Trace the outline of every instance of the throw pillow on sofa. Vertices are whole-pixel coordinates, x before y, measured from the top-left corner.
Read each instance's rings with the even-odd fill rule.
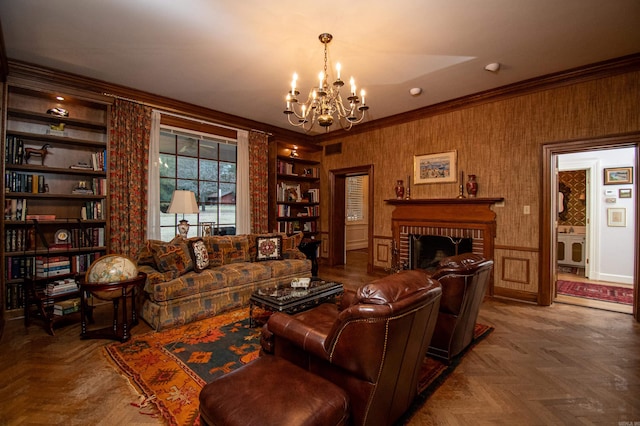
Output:
[[[282,236],[278,235],[274,236],[256,237],[256,246],[257,248],[256,261],[276,260],[280,260],[282,257]]]
[[[279,236],[282,238],[281,255],[283,259],[306,259],[306,256],[298,249],[303,237],[303,233],[297,233],[289,236],[285,233],[267,233],[263,234],[248,234],[250,261],[255,262],[257,259],[257,249],[256,242],[258,237],[272,237]]]
[[[209,266],[209,260],[207,248],[202,238],[197,238],[188,240],[189,249],[194,265],[194,270],[199,273],[201,272]]]
[[[172,272],[179,276],[193,270],[193,262],[189,252],[187,242],[179,236],[170,242],[151,247],[159,272]]]
[[[158,240],[147,240],[144,245],[141,247],[137,257],[137,262],[138,266],[148,265],[157,270],[157,267],[153,253],[153,248],[168,243]]]

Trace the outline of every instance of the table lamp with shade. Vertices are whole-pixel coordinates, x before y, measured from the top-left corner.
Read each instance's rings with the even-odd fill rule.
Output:
[[[183,238],[187,238],[189,227],[188,221],[184,219],[184,214],[197,214],[199,211],[194,192],[186,190],[175,190],[172,195],[172,198],[167,213],[182,214],[183,217],[178,226],[179,233]]]

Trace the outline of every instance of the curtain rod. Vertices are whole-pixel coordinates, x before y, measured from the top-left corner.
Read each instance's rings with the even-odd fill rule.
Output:
[[[125,97],[118,95],[110,93],[103,92],[102,95],[111,97],[116,99],[123,100],[142,105],[150,107],[159,112],[163,114],[204,124],[226,128],[232,130],[239,131],[246,130],[240,128],[228,126],[223,124],[211,122],[209,121],[187,116],[181,114],[175,113],[168,111],[161,106],[130,98]],[[273,135],[271,133],[256,129],[249,129],[249,130],[271,136]]]

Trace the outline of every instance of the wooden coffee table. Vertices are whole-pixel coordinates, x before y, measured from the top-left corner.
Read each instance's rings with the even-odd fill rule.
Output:
[[[344,292],[342,283],[326,281],[316,277],[311,279],[310,285],[307,289],[299,288],[293,288],[289,285],[285,286],[257,289],[251,296],[249,301],[250,309],[250,327],[254,327],[253,312],[253,307],[257,306],[268,311],[279,312],[290,314],[309,309],[322,303],[327,302]]]

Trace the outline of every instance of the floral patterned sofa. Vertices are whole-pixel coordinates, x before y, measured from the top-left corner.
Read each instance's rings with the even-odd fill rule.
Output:
[[[170,242],[148,240],[137,257],[138,269],[148,275],[144,289],[145,297],[141,312],[142,318],[156,330],[188,323],[212,316],[224,311],[247,305],[251,294],[259,288],[290,283],[292,278],[311,276],[311,262],[298,248],[303,234],[291,236],[284,234],[249,234],[233,236],[212,236],[184,239],[178,236]]]

